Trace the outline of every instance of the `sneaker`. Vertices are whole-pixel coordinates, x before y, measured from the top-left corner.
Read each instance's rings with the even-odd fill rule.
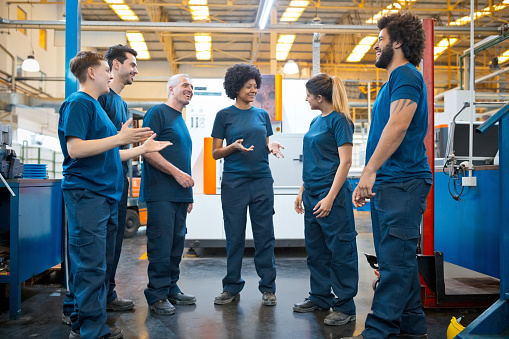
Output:
[[[126,311],[131,309],[134,308],[135,304],[132,300],[119,298],[117,298],[112,301],[106,305],[106,310],[109,311]]]
[[[123,338],[124,331],[119,328],[115,327],[110,327],[110,334],[109,339],[118,339]],[[71,331],[69,335],[69,339],[79,339],[81,338],[80,334],[79,329],[75,331]],[[106,337],[101,337],[104,338]]]
[[[277,300],[275,294],[270,292],[263,292],[262,299],[262,304],[266,306],[273,306],[277,304]]]
[[[356,320],[356,316],[355,314],[351,315],[348,315],[338,311],[333,311],[326,316],[324,320],[324,323],[328,325],[335,326],[340,326],[352,321]]]
[[[361,335],[363,334],[352,337],[344,337],[340,339],[366,339]]]
[[[219,296],[215,297],[214,302],[214,304],[220,305],[227,304],[239,299],[240,298],[240,294],[234,294],[230,292],[222,292]]]
[[[173,305],[194,305],[196,302],[196,297],[191,295],[187,295],[181,292],[180,293],[169,296],[168,299]]]
[[[62,317],[61,318],[62,322],[68,325],[71,325],[70,315],[68,315],[62,314]]]
[[[324,310],[316,305],[307,298],[304,301],[304,302],[294,304],[293,309],[294,312],[304,313],[308,312],[312,312],[316,310]]]
[[[175,307],[166,299],[162,299],[150,305],[150,310],[153,311],[158,314],[165,315],[173,315],[175,312]]]
[[[401,339],[426,339],[428,338],[427,334],[411,334],[401,333],[395,336],[398,338]]]

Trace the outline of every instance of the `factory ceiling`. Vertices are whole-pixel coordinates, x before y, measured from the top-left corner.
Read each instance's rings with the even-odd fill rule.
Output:
[[[375,71],[372,44],[366,48],[367,52],[355,61],[349,61],[350,54],[364,37],[377,37],[376,21],[379,16],[392,10],[409,10],[424,19],[435,19],[435,33],[434,40],[436,48],[443,39],[450,39],[451,47],[447,48],[447,41],[441,42],[446,46],[435,61],[435,72],[445,74],[449,79],[445,87],[454,87],[458,84],[460,58],[470,46],[470,0],[326,0],[304,1],[274,0],[268,22],[263,30],[257,26],[264,5],[268,0],[82,0],[82,30],[110,30],[142,33],[151,60],[167,60],[174,72],[178,72],[181,65],[191,64],[196,67],[223,67],[240,62],[252,62],[264,70],[277,68],[279,73],[288,59],[294,60],[303,68],[311,69],[313,61],[313,45],[314,33],[320,33],[320,58],[321,70],[331,73],[346,72]],[[476,0],[474,5],[475,15],[475,43],[479,43],[492,36],[504,36],[509,22],[509,0]],[[497,43],[476,56],[476,70],[489,72],[493,58],[499,57],[499,67],[504,67],[503,53],[509,50],[509,42],[498,38]],[[114,12],[115,6],[119,9],[132,11],[131,19],[121,20],[122,11]],[[296,36],[285,45],[276,44],[292,34]],[[27,1],[32,4],[53,3],[45,0]],[[8,3],[28,3],[14,0]],[[277,55],[280,60],[273,62]],[[106,51],[98,47],[99,52]]]

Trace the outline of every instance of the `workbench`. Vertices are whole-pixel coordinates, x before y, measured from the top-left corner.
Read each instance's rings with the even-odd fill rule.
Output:
[[[9,179],[8,183],[15,195],[13,196],[4,184],[0,181],[0,230],[3,238],[8,237],[10,250],[10,272],[1,271],[0,282],[10,284],[9,315],[11,319],[17,319],[21,317],[21,284],[28,279],[49,269],[54,266],[63,262],[64,254],[64,209],[63,198],[60,180],[52,179]]]

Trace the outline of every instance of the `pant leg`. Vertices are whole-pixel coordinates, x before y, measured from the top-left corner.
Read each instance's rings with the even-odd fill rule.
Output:
[[[273,179],[269,178],[250,179],[250,190],[251,200],[249,204],[249,211],[254,241],[255,251],[254,260],[257,273],[260,278],[259,283],[259,288],[260,292],[268,292],[275,293],[276,289],[275,278],[276,280],[276,272],[274,250],[275,241],[273,220],[274,210],[274,202]]]
[[[156,201],[152,202],[147,202],[147,253],[149,262],[148,269],[148,275],[149,281],[147,287],[144,292],[149,305],[159,300],[166,299],[169,295],[172,284],[172,267],[171,263],[172,253],[172,246],[174,243],[175,229],[177,210],[180,203],[176,203],[164,201]]]
[[[324,309],[329,309],[334,296],[331,291],[330,272],[332,254],[326,244],[322,228],[313,213],[313,209],[319,201],[319,195],[310,196],[305,189],[303,195],[304,216],[305,224],[305,245],[307,253],[307,265],[310,272],[310,286],[309,299],[316,305]]]
[[[227,261],[227,275],[222,279],[223,291],[234,293],[238,293],[243,289],[245,282],[241,277],[242,260],[245,246],[245,234],[247,218],[247,208],[249,201],[249,187],[247,179],[223,179],[221,186],[221,196],[224,224],[226,239]]]
[[[65,253],[67,260],[67,266],[66,268],[68,273],[69,273],[67,282],[68,288],[68,290],[65,296],[63,303],[63,314],[70,317],[74,309],[75,303],[73,289],[73,281],[71,273],[70,275],[71,269],[71,264],[69,254],[69,233],[67,229],[67,244],[68,244],[66,253]],[[68,225],[64,226],[68,228]],[[67,213],[69,214],[69,210]]]
[[[107,224],[117,217],[117,204],[109,202],[107,198],[97,195],[89,190],[64,190],[64,198],[68,214],[69,246],[70,265],[76,306],[71,316],[73,330],[79,328],[81,337],[85,339],[92,338],[99,338],[110,334],[110,330],[106,324],[106,297],[107,293],[105,281],[106,267],[106,242]]]
[[[375,209],[376,222],[372,224],[379,265],[380,281],[375,292],[372,305],[372,313],[367,316],[365,329],[363,335],[366,339],[377,338],[390,338],[401,332],[401,321],[405,321],[404,328],[412,329],[412,333],[422,334],[427,332],[425,316],[420,305],[420,284],[418,279],[416,253],[422,215],[426,206],[426,199],[431,186],[423,179],[414,179],[400,183],[380,184],[371,202],[372,214]]]
[[[189,203],[171,203],[175,205],[175,222],[173,238],[173,242],[171,246],[170,257],[170,272],[171,282],[168,296],[170,296],[181,292],[177,284],[179,277],[180,271],[179,266],[181,261],[184,248],[185,244],[186,226],[187,211],[188,209]]]
[[[331,253],[330,282],[334,293],[336,297],[331,300],[330,306],[335,311],[339,311],[346,314],[356,314],[356,309],[355,304],[353,299],[356,295],[358,290],[358,258],[356,242],[356,235],[354,218],[353,214],[352,193],[350,184],[347,181],[336,197],[331,210],[328,216],[324,218],[317,218],[322,227],[323,232],[327,246]],[[325,193],[321,199],[327,195]]]
[[[126,177],[124,181],[124,186],[123,193],[121,199],[118,204],[118,226],[116,229],[116,233],[111,233],[112,236],[114,236],[114,248],[113,257],[111,263],[107,269],[107,279],[108,293],[107,302],[110,303],[118,297],[115,289],[116,285],[115,281],[115,277],[121,252],[124,236],[126,222],[127,204],[129,186],[129,182]],[[107,233],[110,235],[110,232]]]

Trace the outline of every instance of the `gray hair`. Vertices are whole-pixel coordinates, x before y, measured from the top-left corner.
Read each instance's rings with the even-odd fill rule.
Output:
[[[167,84],[167,91],[168,95],[170,94],[169,90],[169,86],[170,87],[174,88],[179,85],[181,81],[180,82],[181,77],[184,77],[192,81],[192,78],[187,74],[176,74],[172,76],[171,76],[168,81]]]

